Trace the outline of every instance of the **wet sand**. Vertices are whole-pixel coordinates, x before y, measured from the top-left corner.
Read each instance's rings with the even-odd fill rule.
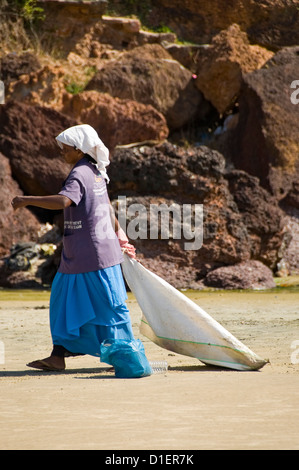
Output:
[[[143,340],[149,360],[167,360],[169,367],[168,373],[139,379],[119,379],[98,359],[87,356],[67,359],[66,372],[42,372],[27,368],[25,363],[48,356],[51,349],[51,341],[48,323],[49,292],[0,292],[0,344],[5,348],[0,366],[0,414],[1,420],[0,441],[2,450],[130,450],[273,449],[299,449],[299,412],[298,401],[299,379],[299,289],[282,289],[262,292],[195,292],[187,294],[214,318],[261,357],[271,362],[258,372],[243,372],[207,367],[195,359],[175,354],[157,346],[138,333],[141,311],[133,296],[129,294],[128,305],[130,309],[135,336]]]

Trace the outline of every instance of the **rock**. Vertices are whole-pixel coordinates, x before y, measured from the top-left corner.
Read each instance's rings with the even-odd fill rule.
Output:
[[[38,246],[32,242],[27,243],[18,243],[14,245],[11,250],[10,255],[7,260],[6,264],[9,270],[14,271],[26,271],[30,268],[31,264],[31,260],[38,257],[39,251]]]
[[[27,104],[44,106],[55,109],[59,111],[62,107],[64,97],[68,94],[65,88],[65,69],[59,65],[46,65],[37,71],[21,76],[18,80],[11,82],[7,89],[6,96],[7,101],[12,100],[25,102]]]
[[[13,176],[18,182],[23,191],[28,194],[37,195],[55,194],[60,190],[63,182],[71,168],[65,163],[55,139],[58,133],[71,126],[77,122],[69,118],[52,109],[36,106],[30,106],[20,102],[9,101],[7,104],[0,107],[0,150],[9,158]]]
[[[178,44],[173,42],[171,43],[163,43],[163,46],[166,50],[173,58],[175,60],[182,64],[186,68],[194,73],[197,73],[199,64],[201,63],[203,59],[206,55],[206,50],[210,48],[210,45],[184,44]]]
[[[164,115],[171,130],[181,127],[188,122],[196,115],[202,101],[202,96],[193,83],[192,73],[177,62],[167,53],[163,47],[157,44],[146,44],[123,54],[120,58],[102,66],[87,85],[85,90],[96,90],[107,93],[114,97],[133,100],[145,104],[151,105]]]
[[[242,74],[251,72],[261,67],[268,60],[273,56],[273,52],[267,50],[258,46],[250,46],[246,33],[242,32],[238,24],[233,24],[226,30],[222,31],[214,37],[209,48],[205,49],[198,60],[196,73],[198,78],[195,81],[196,85],[208,101],[210,101],[220,114],[223,114],[232,108],[239,95],[242,81]]]
[[[290,275],[299,275],[299,214],[298,210],[293,210],[285,216],[284,221],[284,226],[285,226],[283,242],[280,248],[280,259],[277,265],[276,275],[282,277]]]
[[[298,125],[299,113],[299,105],[292,102],[291,97],[294,90],[290,87],[295,78],[299,76],[299,46],[287,48],[280,51],[260,69],[243,76],[244,85],[240,94],[239,107],[239,119],[233,135],[230,147],[233,161],[236,167],[260,178],[261,184],[279,200],[285,199],[290,192],[290,202],[295,189],[293,185],[298,181],[299,163]]]
[[[39,33],[40,43],[43,49],[53,54],[59,53],[61,57],[66,57],[71,51],[76,52],[76,46],[79,45],[79,48],[84,49],[84,43],[88,42],[90,44],[89,40],[91,35],[101,32],[102,28],[101,16],[105,13],[107,4],[106,0],[100,0],[88,2],[84,1],[39,0],[36,5],[44,9],[44,20],[39,23]],[[84,51],[89,55],[88,51]]]
[[[208,273],[204,281],[206,286],[224,289],[253,289],[257,290],[262,289],[270,289],[276,287],[273,277],[273,274],[271,270],[260,262],[255,260],[251,260],[246,262],[240,263],[233,266],[226,266],[218,268]]]
[[[235,0],[227,3],[222,0],[215,0],[208,2],[204,0],[162,0],[158,2],[151,2],[151,7],[144,12],[147,24],[153,28],[162,25],[167,25],[179,37],[197,43],[209,43],[214,35],[227,28],[234,23],[238,23],[243,31],[247,33],[251,43],[258,44],[270,49],[299,44],[299,33],[298,29],[299,13],[297,7],[297,3],[286,0]],[[114,5],[120,3],[114,0]],[[138,1],[136,7],[138,13]]]
[[[116,17],[102,16],[102,21],[104,25],[107,25],[113,28],[121,30],[127,33],[137,33],[140,31],[141,25],[140,21],[138,19],[126,18]]]
[[[160,33],[152,32],[144,30],[140,30],[138,34],[136,40],[137,38],[138,45],[151,44],[157,43],[163,45],[164,48],[167,44],[175,43],[177,39],[176,35],[174,33],[170,32]]]
[[[221,154],[206,147],[195,148],[191,147],[187,149],[166,142],[161,145],[152,147],[144,145],[129,149],[116,149],[111,156],[111,165],[109,171],[113,185],[113,190],[112,194],[129,189],[137,195],[145,195],[150,194],[165,197],[173,197],[174,193],[179,200],[185,199],[194,202],[194,200],[203,203],[208,193],[213,190],[212,183],[216,183],[223,175],[225,168],[225,160]]]
[[[25,52],[18,55],[14,53],[10,53],[3,57],[2,58],[0,64],[0,79],[4,82],[6,86],[12,81],[19,79],[21,75],[27,75],[41,68],[41,65],[38,57],[30,52]]]
[[[77,2],[45,0],[41,2],[45,11],[45,19],[40,25],[40,39],[42,44],[45,49],[51,52],[57,53],[58,49],[62,56],[67,57],[69,53],[74,52],[85,58],[104,58],[102,51],[102,45],[108,45],[117,50],[128,50],[140,45],[150,43],[175,42],[177,36],[173,33],[158,33],[142,30],[140,21],[136,18],[120,17],[115,16],[111,17],[104,15],[105,11],[105,2],[101,1],[93,2]]]
[[[228,175],[225,166],[225,161],[222,155],[206,147],[184,149],[167,143],[155,147],[141,146],[130,149],[116,149],[111,158],[110,179],[110,197],[118,213],[123,214],[122,205],[124,201],[129,210],[125,212],[126,228],[135,227],[134,223],[143,225],[145,217],[148,225],[151,223],[149,216],[151,206],[165,207],[166,211],[176,206],[182,224],[184,206],[189,205],[192,210],[193,224],[195,207],[203,203],[203,242],[199,249],[187,250],[185,244],[188,240],[184,236],[183,225],[180,230],[181,238],[171,236],[163,240],[161,226],[157,226],[158,236],[154,239],[150,236],[149,225],[145,227],[144,238],[138,237],[132,241],[136,247],[138,256],[144,264],[176,287],[200,288],[207,273],[221,266],[237,264],[254,258],[262,260],[272,268],[280,258],[278,253],[284,236],[281,226],[282,213],[266,191],[258,185],[258,180],[241,172]],[[142,218],[134,213],[134,209],[142,211]],[[261,205],[259,211],[255,214],[257,205]],[[118,196],[123,196],[127,198],[122,200]],[[268,247],[268,253],[263,244]]]
[[[33,242],[19,242],[13,245],[8,255],[4,258],[0,260],[0,286],[10,288],[37,288],[50,286],[57,271],[60,261],[62,245],[61,240],[57,246],[53,244],[45,243],[40,244],[40,238],[37,243]]]
[[[15,289],[35,289],[44,288],[39,280],[36,276],[36,272],[29,269],[25,271],[14,271],[10,269],[6,264],[4,260],[0,260],[0,286],[4,288]]]
[[[5,256],[9,251],[12,245],[18,242],[31,242],[37,240],[39,230],[41,225],[37,218],[27,208],[14,212],[11,203],[12,197],[23,194],[16,182],[12,177],[8,158],[0,153],[0,186],[1,190],[0,209],[0,257]]]
[[[184,219],[184,211],[187,205],[177,200],[159,196],[128,196],[126,200],[128,213],[126,228],[127,235],[136,248],[138,259],[147,267],[178,288],[193,288],[197,289],[201,287],[203,278],[210,269],[224,262],[233,263],[249,257],[248,237],[240,216],[227,209],[225,214],[211,203],[204,205],[204,221],[203,228],[198,222],[195,226],[197,230],[196,235],[186,237],[186,229],[188,219]],[[117,214],[120,219],[121,209],[123,199],[114,199],[113,204],[117,209]],[[161,210],[163,215],[161,223],[150,211]],[[194,224],[195,219],[194,212],[197,206],[190,203],[191,213],[191,219],[190,223]],[[171,215],[169,225],[167,216],[169,212],[174,211],[174,221]],[[187,248],[189,243],[193,245],[194,249]],[[216,202],[221,200],[219,195]],[[225,204],[224,199],[221,204]]]
[[[281,201],[282,207],[284,206],[288,207],[292,207],[296,209],[299,209],[299,182],[295,179],[292,184],[289,191],[285,197]]]
[[[111,0],[109,4],[109,9],[114,10],[117,15],[142,17],[144,24],[151,29],[156,29],[166,24],[173,35],[193,43],[209,43],[214,35],[227,28],[234,23],[238,23],[243,31],[247,33],[251,43],[259,44],[270,49],[299,44],[297,3],[286,0],[235,0],[229,3],[222,0],[216,0],[209,2],[202,0],[162,0],[158,2],[121,2],[117,0]],[[36,4],[44,9],[45,19],[39,26],[43,45],[62,53],[74,49],[75,44],[91,33],[93,28],[96,24],[99,28],[98,37],[102,30],[107,6],[107,1],[88,2],[84,1],[77,2],[71,1],[41,0]],[[138,36],[138,24],[135,18],[122,18],[120,23],[110,26],[111,34],[124,47],[129,47],[133,39],[133,35]],[[130,28],[126,35],[124,30]],[[109,34],[107,26],[105,33]]]
[[[22,76],[18,81],[11,83],[7,93],[7,98],[33,105],[37,105],[54,109],[73,118],[79,123],[88,123],[97,129],[102,139],[109,148],[138,141],[154,140],[158,141],[163,140],[168,136],[169,130],[164,116],[151,105],[147,105],[134,101],[115,98],[106,93],[99,93],[95,91],[89,91],[73,94],[68,93],[65,88],[66,80],[66,69],[60,66],[46,65],[37,72]]]
[[[166,121],[163,115],[156,110],[153,106],[140,103],[130,100],[115,98],[106,93],[100,93],[96,91],[86,91],[67,98],[64,102],[63,113],[69,115],[78,122],[90,124],[97,130],[103,141],[109,149],[113,149],[117,145],[122,145],[129,144],[133,142],[154,141],[162,141],[167,138],[169,132]]]
[[[11,254],[4,259],[0,260],[0,286],[7,288],[45,288],[51,285],[59,265],[61,250],[54,247],[49,247],[51,251],[55,250],[53,254],[49,255],[48,251],[45,252],[46,247],[33,243],[19,243],[12,247]]]
[[[265,189],[260,186],[259,179],[250,175],[243,171],[239,170],[232,170],[227,172],[225,176],[228,181],[230,191],[246,225],[250,238],[252,241],[251,258],[258,259],[272,269],[275,269],[281,244],[284,237],[284,213],[279,207],[275,198],[268,193]]]

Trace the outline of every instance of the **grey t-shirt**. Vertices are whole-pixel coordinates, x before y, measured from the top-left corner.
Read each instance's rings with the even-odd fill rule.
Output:
[[[62,189],[59,194],[66,196],[73,201],[73,204],[64,210],[64,227],[63,248],[60,265],[58,271],[62,273],[75,274],[93,271],[113,266],[122,262],[123,258],[118,239],[112,226],[110,215],[110,202],[108,196],[106,182],[95,166],[84,157],[73,168],[64,184]]]

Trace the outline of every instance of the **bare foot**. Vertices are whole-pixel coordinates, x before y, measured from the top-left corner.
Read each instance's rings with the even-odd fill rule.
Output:
[[[30,367],[42,370],[49,371],[61,371],[65,369],[65,361],[64,357],[55,356],[51,356],[42,360],[33,361],[33,362],[27,364],[28,367]]]

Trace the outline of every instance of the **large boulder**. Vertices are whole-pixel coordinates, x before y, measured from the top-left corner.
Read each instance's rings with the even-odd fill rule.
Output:
[[[107,93],[114,97],[133,100],[145,104],[150,104],[165,116],[169,129],[178,129],[194,118],[198,111],[203,98],[199,90],[195,87],[191,72],[174,59],[160,44],[146,44],[123,54],[117,59],[102,66],[86,86],[86,90],[95,90]]]
[[[96,91],[85,91],[64,99],[63,113],[72,117],[82,123],[87,123],[94,127],[98,131],[101,138],[108,148],[112,149],[117,145],[126,145],[134,142],[153,141],[161,141],[167,138],[169,132],[165,117],[151,105],[147,105],[130,100],[115,98],[106,93],[100,93]]]
[[[240,94],[239,107],[239,120],[233,134],[232,143],[228,152],[232,152],[233,161],[236,167],[260,178],[261,184],[266,188],[279,200],[286,198],[290,192],[289,203],[297,203],[297,192],[296,185],[298,180],[299,166],[298,124],[299,116],[299,104],[292,98],[297,91],[291,86],[295,79],[299,77],[299,46],[282,49],[259,70],[243,75],[244,83]]]
[[[53,0],[42,0],[36,5],[43,8],[44,20],[40,21],[38,26],[40,45],[47,51],[54,55],[58,53],[65,58],[71,51],[75,51],[77,44],[84,43],[86,36],[88,39],[94,28],[98,33],[102,31],[102,25],[101,18],[106,9],[107,5],[106,0],[100,0],[88,2],[78,1],[80,2]],[[91,40],[87,39],[89,46]]]
[[[0,152],[0,186],[1,190],[0,207],[0,257],[7,255],[12,245],[18,242],[36,241],[38,237],[38,232],[41,228],[41,224],[33,214],[27,208],[14,212],[11,203],[13,197],[23,194],[17,183],[12,177],[9,159]]]
[[[276,286],[273,277],[272,271],[266,266],[260,262],[255,260],[250,260],[250,261],[239,263],[233,266],[227,266],[221,267],[209,272],[205,279],[205,284],[210,287],[214,287],[224,289],[253,289],[257,290],[275,288]]]
[[[37,70],[22,75],[10,83],[6,91],[6,100],[22,101],[27,104],[43,106],[55,109],[59,111],[62,107],[64,98],[69,95],[66,89],[65,77],[66,73],[65,68],[59,65],[53,65],[47,64]]]
[[[220,114],[227,112],[235,103],[239,95],[242,81],[242,74],[251,72],[261,67],[268,60],[273,56],[273,53],[261,47],[250,45],[246,33],[242,32],[238,24],[233,24],[227,29],[221,32],[214,37],[209,48],[204,49],[204,54],[202,53],[197,65],[197,74],[196,85],[202,92],[207,100],[210,101]]]
[[[0,151],[9,158],[13,176],[18,182],[23,191],[28,194],[37,195],[55,194],[60,190],[63,182],[70,170],[59,151],[55,138],[60,132],[69,127],[76,124],[76,121],[52,109],[41,107],[30,106],[20,102],[9,101],[7,104],[0,107]]]
[[[230,191],[246,226],[251,242],[251,258],[259,260],[274,270],[278,259],[277,258],[285,231],[285,223],[283,211],[280,209],[274,196],[271,196],[268,191],[261,187],[258,177],[254,177],[243,171],[239,170],[230,170],[225,176],[228,182]]]
[[[29,52],[25,52],[18,55],[15,53],[11,52],[1,58],[0,65],[0,79],[4,82],[6,86],[12,81],[19,79],[19,77],[25,74],[29,74],[32,72],[39,70],[41,66],[39,58],[35,55]]]

